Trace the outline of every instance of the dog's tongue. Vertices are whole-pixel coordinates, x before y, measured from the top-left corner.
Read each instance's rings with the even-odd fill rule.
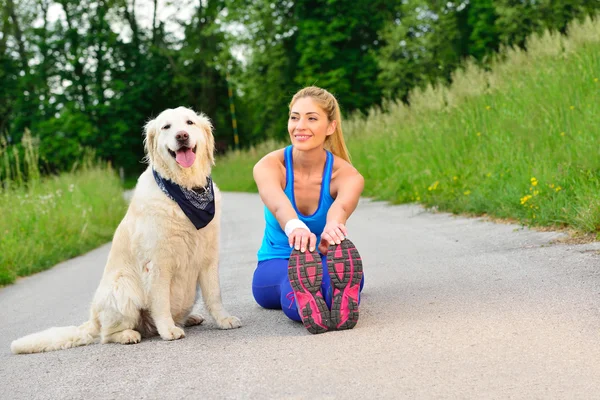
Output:
[[[176,160],[178,164],[185,168],[188,168],[192,166],[195,160],[196,155],[195,154],[190,148],[182,148],[176,152]]]

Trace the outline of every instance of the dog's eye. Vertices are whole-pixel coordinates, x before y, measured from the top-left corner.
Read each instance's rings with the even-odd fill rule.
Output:
[[[192,125],[195,123],[193,121],[189,120],[187,122],[188,125]]]
[[[162,127],[163,130],[168,129],[172,126],[169,124],[167,124]]]

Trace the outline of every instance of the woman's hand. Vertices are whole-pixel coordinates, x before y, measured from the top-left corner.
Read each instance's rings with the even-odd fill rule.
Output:
[[[309,251],[314,251],[316,247],[316,243],[317,239],[315,234],[311,233],[308,229],[302,228],[295,228],[291,233],[288,238],[289,243],[290,247],[294,247],[296,250],[300,250],[301,252],[305,252],[308,246]]]
[[[321,240],[319,246],[319,251],[323,254],[327,254],[327,252],[329,245],[340,244],[342,240],[346,238],[347,234],[347,230],[344,224],[336,222],[328,222],[325,227],[321,235]]]

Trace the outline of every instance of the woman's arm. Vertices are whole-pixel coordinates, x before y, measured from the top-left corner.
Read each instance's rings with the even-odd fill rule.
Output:
[[[278,156],[277,152],[272,152],[261,159],[253,168],[253,174],[261,199],[265,205],[274,216],[282,229],[286,232],[290,246],[294,246],[298,250],[305,251],[308,245],[310,251],[314,251],[316,244],[316,235],[310,232],[306,226],[298,220],[298,216],[283,189],[285,182],[285,174]]]
[[[335,179],[334,185],[337,190],[337,195],[328,212],[326,225],[321,236],[321,245],[323,246],[334,244],[339,244],[347,235],[347,231],[345,225],[347,220],[356,208],[361,194],[364,187],[364,179],[360,173],[353,167],[349,163],[341,167]],[[324,247],[320,250],[326,249]]]

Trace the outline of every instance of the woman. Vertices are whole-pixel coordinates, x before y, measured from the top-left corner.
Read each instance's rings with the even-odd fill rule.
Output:
[[[280,309],[292,320],[302,321],[311,334],[334,329],[352,329],[357,323],[360,290],[363,284],[361,259],[353,244],[347,238],[346,221],[355,209],[364,186],[363,177],[351,164],[342,133],[340,109],[336,98],[326,90],[316,87],[306,87],[295,94],[290,104],[288,127],[291,145],[268,154],[255,165],[253,172],[260,196],[265,206],[266,228],[262,244],[258,252],[258,264],[253,277],[253,296],[261,307]]]

